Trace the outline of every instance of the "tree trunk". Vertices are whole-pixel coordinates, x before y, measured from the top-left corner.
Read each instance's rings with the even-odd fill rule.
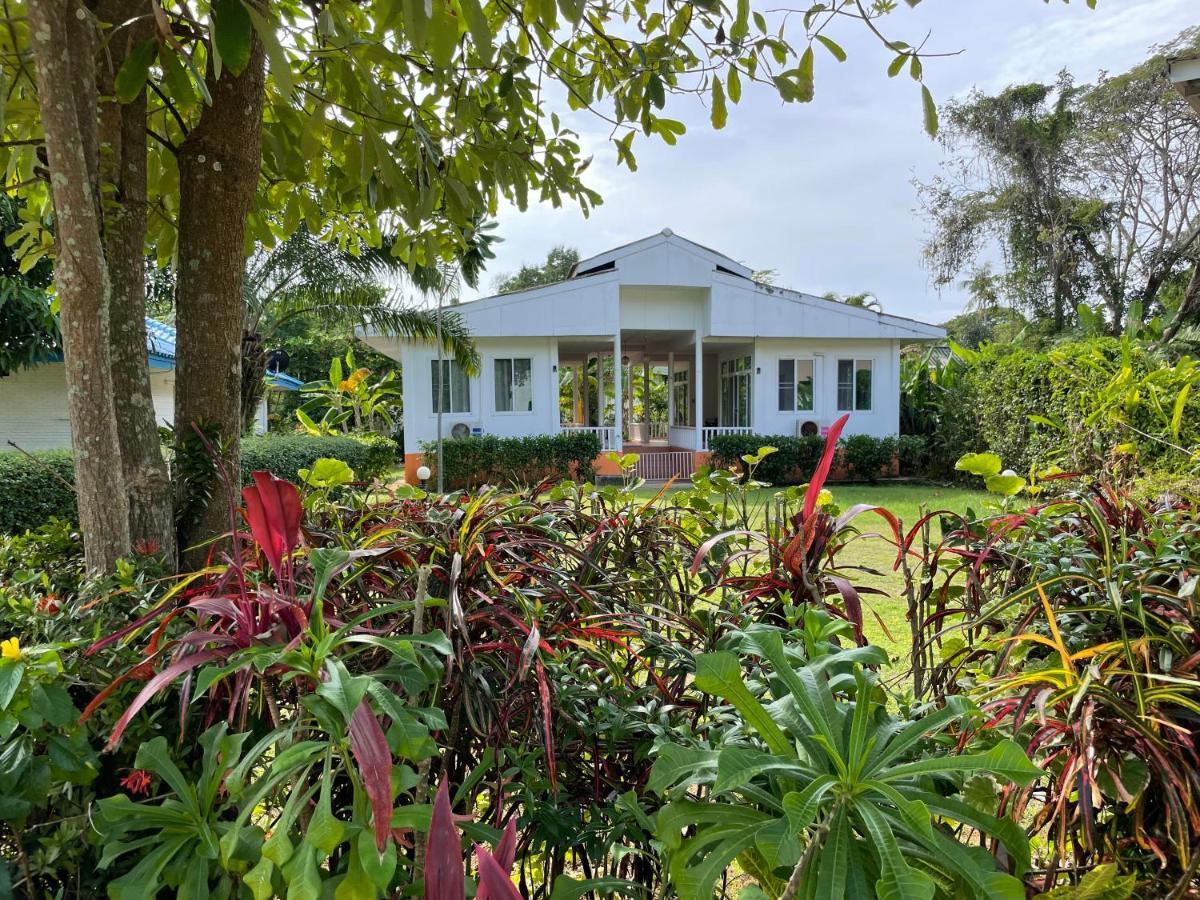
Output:
[[[1200,318],[1200,263],[1197,263],[1194,267],[1183,297],[1171,321],[1164,331],[1162,336],[1161,343],[1166,344],[1173,340],[1180,328],[1191,320]]]
[[[101,182],[112,187],[114,201],[105,221],[104,244],[111,285],[109,316],[115,416],[129,506],[130,536],[136,550],[160,552],[171,562],[175,557],[175,539],[170,480],[159,438],[147,361],[145,246],[147,211],[146,95],[144,90],[127,105],[110,100],[101,106]],[[98,10],[101,20],[117,29],[97,67],[101,96],[113,96],[115,76],[133,46],[153,36],[152,24],[144,17],[138,18],[144,5],[136,0],[105,0]]]
[[[242,373],[241,404],[244,429],[251,430],[255,422],[257,410],[263,399],[265,391],[264,380],[266,373],[268,357],[260,335],[252,332],[245,332],[242,339]]]
[[[255,35],[249,65],[239,77],[225,70],[219,79],[208,78],[213,101],[183,143],[179,154],[180,194],[177,306],[176,430],[180,441],[188,441],[198,426],[208,434],[220,457],[217,461],[235,489],[239,478],[239,439],[242,432],[241,397],[241,344],[245,314],[242,291],[245,265],[245,227],[255,196],[261,164],[261,128],[265,82],[263,46]],[[200,499],[195,514],[180,524],[180,548],[193,547],[229,530],[231,524],[225,487],[221,481],[212,484],[208,500]],[[202,547],[188,552],[186,562],[193,563],[207,555]]]
[[[95,33],[91,17],[77,0],[29,0],[28,15],[56,221],[57,250],[55,280],[58,294],[79,516],[88,568],[108,572],[130,548],[128,501],[124,489],[109,356],[109,279],[101,241],[97,173],[97,99],[94,64]]]

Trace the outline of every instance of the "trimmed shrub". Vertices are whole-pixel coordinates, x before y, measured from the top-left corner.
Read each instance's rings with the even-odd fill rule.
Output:
[[[711,462],[714,467],[739,471],[744,468],[742,456],[757,453],[762,446],[776,447],[776,452],[766,457],[755,469],[755,479],[775,485],[800,484],[808,481],[821,458],[825,442],[823,436],[801,437],[781,435],[728,434],[714,436],[710,443]],[[842,439],[835,462],[834,480],[849,478],[873,481],[892,472],[898,449],[897,439],[893,437],[880,438],[867,435],[852,435]]]
[[[76,517],[76,502],[73,487],[73,460],[69,450],[35,452],[29,456],[16,452],[0,452],[0,533],[19,533],[36,528],[54,517],[73,521]]]
[[[555,435],[538,435],[526,437],[505,437],[487,435],[445,440],[442,448],[445,488],[458,489],[487,484],[516,484],[532,486],[547,480],[570,478],[589,480],[593,477],[593,463],[603,450],[599,435],[588,432],[566,432]],[[437,442],[424,442],[421,448],[428,466],[436,470]]]
[[[34,452],[31,457],[17,452],[0,452],[0,534],[15,534],[37,528],[54,517],[73,522],[77,516],[73,482],[73,460],[69,450]],[[253,470],[269,471],[279,477],[296,481],[298,469],[311,467],[317,458],[330,457],[344,461],[353,469],[358,480],[369,481],[384,474],[396,464],[396,443],[382,435],[320,437],[301,435],[271,435],[242,439],[242,479],[247,483]]]
[[[325,457],[341,460],[353,470],[357,481],[369,481],[384,474],[395,465],[397,446],[389,437],[375,434],[336,436],[268,435],[243,439],[242,444],[241,470],[243,482],[248,482],[252,471],[268,471],[280,478],[296,481],[299,469],[310,468],[317,459]]]
[[[868,435],[857,434],[846,437],[841,443],[840,462],[852,477],[873,482],[877,480],[881,474],[891,474],[897,451],[897,440],[892,437],[879,438]]]
[[[775,447],[777,452],[765,458],[755,470],[755,478],[773,484],[796,484],[805,482],[810,478],[820,459],[826,441],[820,436],[804,437],[780,435],[726,434],[712,437],[710,443],[711,460],[714,467],[736,471],[743,468],[742,456],[756,452],[763,446]]]

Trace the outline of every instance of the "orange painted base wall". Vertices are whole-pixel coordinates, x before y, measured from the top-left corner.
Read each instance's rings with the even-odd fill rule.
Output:
[[[404,463],[405,483],[413,485],[418,484],[417,469],[424,463],[424,455],[420,453],[406,453],[404,457]],[[597,477],[608,476],[617,476],[621,474],[620,467],[608,457],[608,453],[602,453],[593,461],[593,469]],[[694,467],[697,469],[710,463],[711,455],[708,451],[699,451],[694,453]]]

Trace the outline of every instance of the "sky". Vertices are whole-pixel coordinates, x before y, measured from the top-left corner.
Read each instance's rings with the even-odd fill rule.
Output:
[[[814,294],[874,292],[886,312],[941,323],[961,310],[965,296],[960,288],[935,289],[921,261],[926,224],[919,213],[913,179],[929,180],[945,153],[923,130],[919,87],[905,74],[889,80],[885,69],[893,57],[858,24],[848,22],[832,35],[849,54],[844,64],[818,51],[815,98],[811,104],[785,104],[764,87],[744,85],[740,104],[729,106],[728,124],[719,132],[710,128],[708,111],[696,97],[668,97],[667,115],[685,122],[688,131],[674,148],[650,139],[635,139],[638,172],[617,167],[604,122],[552,105],[596,158],[584,178],[605,200],[586,219],[577,208],[543,205],[500,210],[497,231],[504,240],[476,291],[465,290],[463,301],[492,293],[498,276],[542,260],[553,244],[575,246],[585,257],[670,227],[679,235],[717,250],[757,270],[774,269],[776,284]],[[1081,0],[926,0],[911,10],[904,2],[885,20],[888,37],[916,44],[928,34],[927,51],[957,53],[925,62],[925,80],[939,103],[977,88],[991,93],[1013,83],[1051,80],[1065,67],[1080,81],[1092,80],[1100,70],[1120,72],[1143,60],[1151,46],[1171,40],[1186,27],[1200,23],[1198,0],[1101,0],[1093,11]]]

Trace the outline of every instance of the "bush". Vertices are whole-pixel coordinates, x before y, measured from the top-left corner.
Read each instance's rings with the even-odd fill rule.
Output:
[[[771,484],[780,485],[805,483],[810,479],[821,457],[825,442],[823,436],[801,437],[779,435],[729,434],[713,436],[710,443],[712,466],[736,471],[744,467],[742,456],[757,453],[762,446],[776,447],[776,452],[766,457],[755,469],[755,478]],[[874,481],[881,475],[890,474],[897,452],[897,440],[893,437],[880,438],[867,435],[852,435],[842,440],[835,464],[835,476]]]
[[[897,451],[897,440],[892,437],[879,438],[868,435],[850,435],[842,441],[841,462],[852,477],[875,482],[881,474],[891,474]]]
[[[21,453],[0,453],[0,534],[18,534],[38,527],[53,518],[74,522],[77,514],[73,483],[73,462],[69,450],[37,452],[28,456]],[[368,481],[384,474],[395,465],[396,443],[383,435],[367,434],[341,437],[318,437],[302,435],[271,435],[243,439],[242,444],[242,477],[248,483],[250,472],[260,470],[294,481],[300,468],[309,468],[317,458],[330,457],[344,461],[353,469],[358,480]]]
[[[923,435],[911,434],[905,434],[898,438],[896,444],[898,462],[900,475],[908,477],[925,476],[930,470],[930,461],[929,442]]]
[[[820,436],[804,437],[780,435],[727,434],[714,436],[710,443],[711,459],[713,466],[734,471],[743,467],[742,456],[755,453],[763,446],[775,447],[777,452],[766,457],[755,470],[755,478],[773,484],[796,484],[806,482],[811,476],[821,457],[825,441]]]
[[[316,460],[323,457],[338,459],[350,466],[358,481],[369,481],[384,474],[395,465],[396,445],[390,438],[376,434],[341,436],[269,435],[243,439],[241,467],[243,481],[248,482],[252,471],[268,471],[281,478],[295,482],[298,470],[311,467]]]
[[[504,437],[485,435],[443,441],[444,485],[450,490],[486,484],[511,484],[535,485],[544,481],[571,478],[590,480],[593,474],[593,463],[603,449],[598,436],[588,432],[566,432],[555,435],[538,435],[526,437]],[[421,448],[428,466],[436,470],[437,454],[436,442],[424,442]]]
[[[77,514],[73,482],[73,463],[71,453],[64,450],[36,452],[30,455],[14,452],[0,452],[0,533],[20,533],[37,527],[54,517],[74,520]]]

